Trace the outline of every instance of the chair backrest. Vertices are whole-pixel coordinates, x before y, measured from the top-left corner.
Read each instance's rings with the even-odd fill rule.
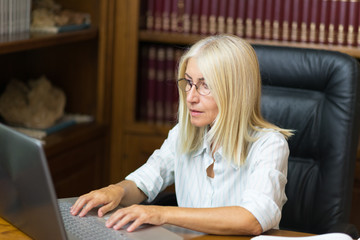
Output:
[[[254,47],[258,56],[263,85],[262,100],[262,112],[265,119],[283,128],[295,130],[295,135],[289,139],[290,155],[289,159],[288,180],[286,187],[286,192],[288,200],[283,209],[283,214],[280,226],[282,228],[315,233],[331,232],[337,225],[349,222],[356,153],[359,131],[359,115],[360,103],[359,99],[360,81],[359,64],[356,59],[338,52],[319,50],[255,45]]]

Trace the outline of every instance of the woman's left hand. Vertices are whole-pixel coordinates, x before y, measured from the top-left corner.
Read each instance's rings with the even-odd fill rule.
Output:
[[[138,227],[143,224],[161,225],[165,223],[165,218],[164,220],[163,212],[165,211],[165,207],[148,205],[132,205],[132,206],[120,209],[113,213],[107,221],[106,226],[110,228],[112,227],[117,230],[130,222],[132,222],[126,231],[132,232]]]

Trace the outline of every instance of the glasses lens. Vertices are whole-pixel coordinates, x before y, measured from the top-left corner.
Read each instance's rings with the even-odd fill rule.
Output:
[[[199,94],[203,95],[207,95],[210,94],[210,90],[207,85],[208,84],[202,83],[201,83],[197,90],[198,90]]]
[[[178,82],[178,87],[183,91],[188,91],[190,88],[188,81],[185,79],[179,79]]]

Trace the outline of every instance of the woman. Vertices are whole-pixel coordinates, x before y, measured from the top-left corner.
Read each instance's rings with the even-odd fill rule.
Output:
[[[257,235],[272,228],[277,227],[280,221],[282,207],[286,201],[285,190],[289,150],[286,139],[292,132],[277,127],[265,121],[261,116],[260,109],[261,82],[258,61],[253,48],[245,41],[235,36],[227,35],[207,37],[194,45],[182,57],[179,64],[178,82],[179,92],[179,122],[170,132],[160,150],[156,150],[146,163],[119,183],[91,192],[80,197],[71,209],[73,215],[85,216],[88,211],[99,204],[104,204],[97,212],[100,217],[120,204],[128,207],[116,211],[107,221],[106,226],[118,229],[132,221],[127,230],[132,231],[144,223],[159,225],[167,223],[207,233],[228,235]],[[175,182],[176,195],[179,207],[135,205],[145,200],[151,202],[162,189]]]

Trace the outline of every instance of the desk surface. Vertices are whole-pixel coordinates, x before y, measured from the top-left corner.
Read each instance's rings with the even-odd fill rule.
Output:
[[[3,240],[31,240],[31,238],[26,235],[13,226],[2,218],[0,218],[0,239]],[[251,236],[222,236],[208,235],[186,234],[182,233],[178,235],[180,235],[184,237],[184,239],[205,240],[215,240],[219,239],[226,240],[247,240],[251,239]],[[267,231],[266,235],[287,236],[297,237],[304,236],[310,236],[310,234],[303,233],[290,231],[278,230],[272,230],[268,232]]]

